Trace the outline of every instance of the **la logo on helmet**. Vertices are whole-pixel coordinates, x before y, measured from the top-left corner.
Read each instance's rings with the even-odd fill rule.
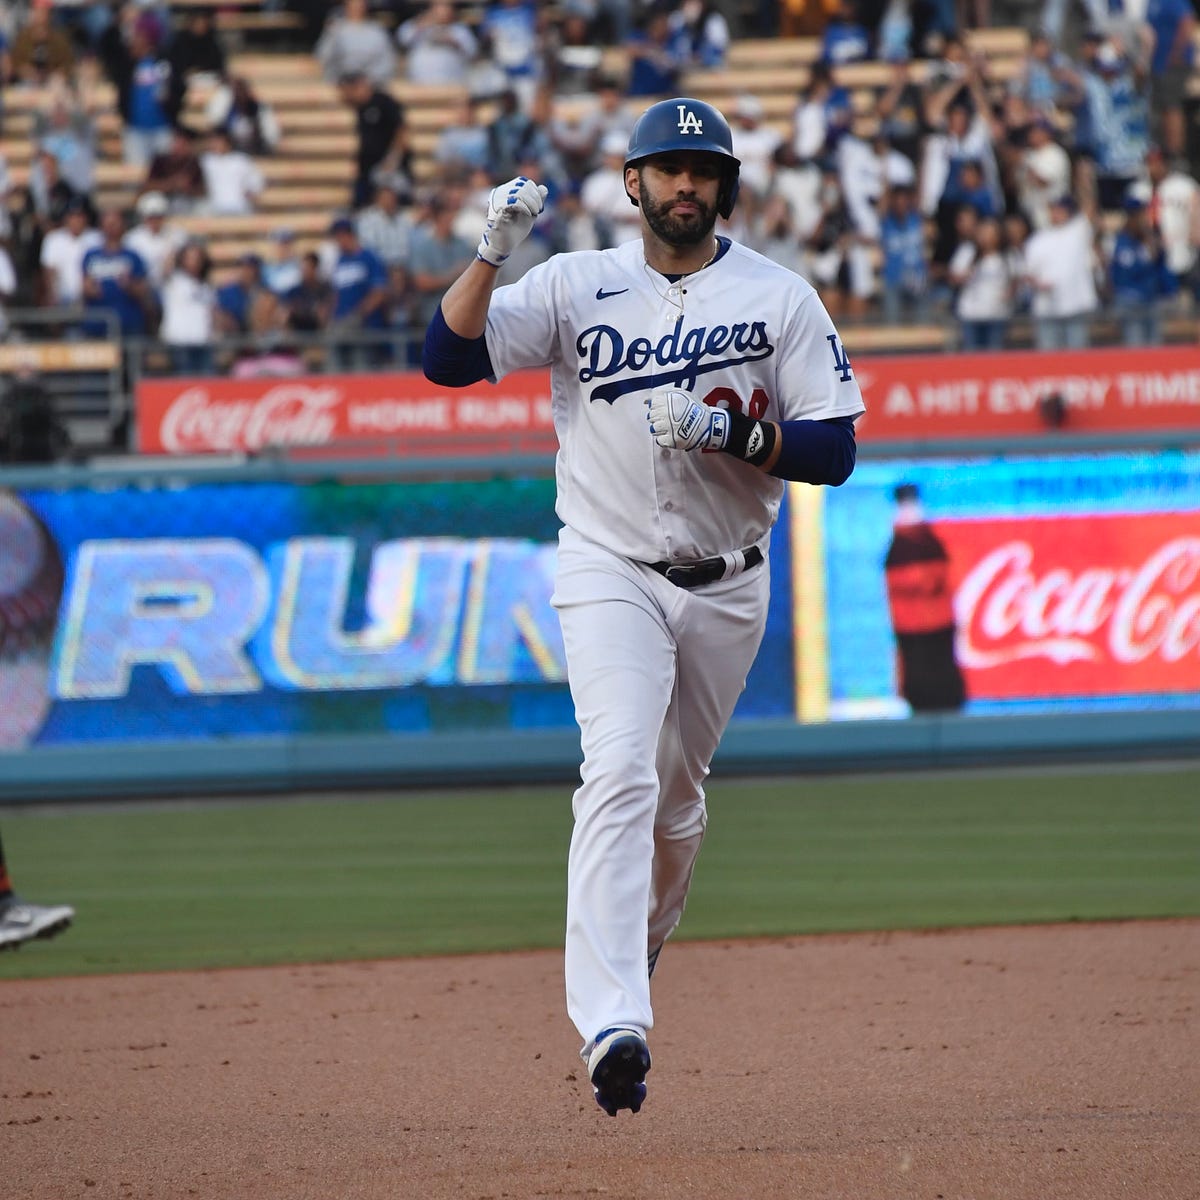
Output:
[[[685,105],[680,103],[677,107],[679,118],[678,130],[682,134],[703,135],[703,122]]]

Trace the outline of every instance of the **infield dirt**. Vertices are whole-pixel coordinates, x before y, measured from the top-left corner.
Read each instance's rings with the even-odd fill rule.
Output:
[[[895,1200],[1194,1200],[1200,1188],[1200,921],[1184,920],[669,944],[656,973],[649,1099],[640,1114],[608,1118],[594,1105],[563,1004],[559,953],[539,953],[7,982],[0,994],[0,1191],[19,1200],[202,1198],[206,1200],[408,1200],[555,1197]]]

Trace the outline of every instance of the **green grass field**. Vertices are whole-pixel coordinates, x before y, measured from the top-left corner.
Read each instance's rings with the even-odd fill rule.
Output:
[[[570,811],[569,787],[537,789],[326,797],[0,811],[0,829],[17,889],[32,901],[73,903],[76,925],[61,937],[0,956],[0,978],[278,963],[554,946],[560,943]],[[1098,770],[711,781],[709,832],[679,938],[1200,914],[1200,766],[1129,769],[1107,766]]]

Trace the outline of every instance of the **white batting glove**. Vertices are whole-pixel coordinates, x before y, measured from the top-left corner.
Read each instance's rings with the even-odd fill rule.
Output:
[[[650,431],[659,445],[665,448],[689,451],[700,449],[722,449],[727,442],[729,430],[729,418],[726,410],[704,404],[690,392],[682,389],[665,387],[654,390],[647,401]]]
[[[486,226],[477,249],[477,257],[498,268],[530,232],[534,220],[544,210],[547,187],[521,176],[493,189],[489,196]]]

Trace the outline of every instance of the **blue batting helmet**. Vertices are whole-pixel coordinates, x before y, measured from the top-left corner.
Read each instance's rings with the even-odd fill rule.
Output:
[[[723,116],[713,105],[693,98],[679,97],[655,103],[648,108],[637,121],[631,134],[625,159],[625,167],[634,166],[648,157],[672,151],[688,150],[714,154],[725,160],[724,178],[718,197],[718,211],[724,219],[730,216],[738,193],[740,160],[733,154],[731,129]],[[636,206],[638,202],[631,196],[631,202]]]

